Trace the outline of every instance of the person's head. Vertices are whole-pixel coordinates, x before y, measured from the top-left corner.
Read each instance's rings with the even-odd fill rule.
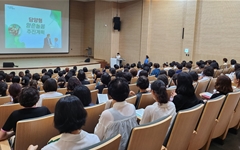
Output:
[[[67,75],[65,75],[66,82],[68,82],[69,79],[73,76],[71,72],[68,72]]]
[[[115,78],[117,79],[113,79],[109,84],[108,89],[108,93],[112,98],[118,102],[125,101],[125,100],[128,96],[130,91],[129,88],[128,81],[127,83],[126,79],[122,78]]]
[[[59,72],[59,70],[58,69],[54,69],[54,72],[55,74]]]
[[[143,67],[141,63],[138,63],[137,66],[138,69],[142,69]]]
[[[144,70],[142,70],[139,74],[139,76],[143,76],[148,77],[148,72]]]
[[[17,74],[13,71],[9,73],[12,74],[12,78],[13,77]]]
[[[193,96],[194,94],[194,88],[192,84],[193,82],[192,78],[189,74],[185,72],[182,72],[178,74],[177,77],[177,84],[176,93],[179,94],[187,96]]]
[[[73,68],[75,71],[76,73],[77,69],[77,66],[73,66]]]
[[[52,69],[49,69],[48,72],[50,72],[52,75],[54,73]]]
[[[61,68],[60,67],[56,67],[57,70],[60,71],[61,71]]]
[[[119,65],[115,64],[114,67],[116,70],[119,69]]]
[[[89,89],[87,89],[89,88],[83,85],[78,85],[80,86],[75,87],[73,91],[73,95],[79,98],[82,103],[86,108],[87,105],[88,107],[91,102],[91,98],[92,100],[91,95],[91,93]]]
[[[204,68],[203,74],[206,76],[213,77],[214,73],[214,70],[212,66],[208,66]]]
[[[178,74],[174,74],[172,78],[172,80],[175,86],[176,84],[177,86],[177,78]]]
[[[25,89],[24,87],[20,93],[19,98],[20,99],[18,99],[21,106],[26,107],[33,107],[38,102],[39,98],[39,93],[37,89],[33,87],[25,87]]]
[[[197,72],[193,71],[189,72],[190,75],[191,76],[193,81],[196,82],[198,81],[198,76]]]
[[[69,72],[69,68],[67,66],[65,69],[66,72]]]
[[[101,78],[102,74],[100,71],[96,73],[96,79],[99,78]]]
[[[235,59],[231,59],[230,63],[232,64],[230,65],[235,65],[237,63]]]
[[[111,80],[111,76],[107,73],[105,73],[107,72],[103,73],[101,77],[101,81],[104,85],[108,85],[109,84]]]
[[[30,87],[33,87],[37,89],[38,87],[38,82],[35,80],[31,80],[30,83]]]
[[[116,74],[116,69],[115,68],[111,68],[110,71],[110,72],[114,77]]]
[[[159,76],[160,75],[166,75],[167,77],[167,72],[164,70],[160,70]]]
[[[51,78],[52,77],[52,73],[51,72],[47,72],[43,75],[49,76]]]
[[[23,77],[24,75],[24,74],[21,70],[19,73],[19,77]]]
[[[29,70],[25,70],[25,74],[30,73],[30,71]]]
[[[20,83],[20,77],[18,76],[14,76],[12,79],[12,83]]]
[[[224,75],[222,75],[218,76],[218,77],[215,84],[215,89],[219,92],[224,94],[228,94],[229,92],[233,92],[231,80],[228,76]]]
[[[182,70],[183,66],[182,64],[177,64],[177,68],[180,70]]]
[[[123,76],[128,82],[130,84],[132,78],[132,74],[129,72],[124,72]]]
[[[55,79],[50,78],[46,80],[43,85],[43,88],[45,92],[53,92],[57,91],[57,83]]]
[[[83,70],[79,70],[78,73],[77,77],[80,81],[84,81],[86,78],[85,72]]]
[[[234,67],[235,72],[236,71],[240,70],[240,64],[238,63],[236,63]]]
[[[148,72],[150,72],[150,67],[148,66],[144,66],[143,69],[144,70]]]
[[[21,83],[23,87],[25,87],[29,85],[30,80],[28,76],[23,76],[25,77],[22,77]]]
[[[14,84],[11,84],[8,90],[10,95],[11,95],[12,99],[13,99],[13,103],[18,103],[19,102],[18,98],[19,100],[20,91],[21,93],[22,87],[21,88],[20,84],[16,83],[12,83]]]
[[[159,68],[160,67],[159,63],[154,63],[153,67],[154,65],[154,68]]]
[[[41,70],[42,74],[43,74],[47,72],[48,71],[44,68],[43,70],[42,68],[42,72]]]
[[[74,77],[71,77],[68,81],[67,90],[69,91],[73,91],[75,87],[80,86],[78,85],[82,85],[78,78]]]
[[[6,96],[6,91],[8,87],[8,85],[4,82],[0,82],[0,96]]]
[[[7,83],[8,82],[12,82],[12,78],[13,78],[12,74],[7,74],[5,79]]]
[[[58,74],[59,77],[63,77],[63,71],[59,71]]]
[[[159,75],[157,79],[163,81],[166,86],[168,85],[168,79],[166,75],[164,74],[160,74],[162,75]]]
[[[149,59],[149,57],[150,56],[146,55],[146,59]]]
[[[171,79],[175,73],[175,70],[171,69],[169,70],[168,71],[168,75]]]
[[[120,53],[117,53],[117,55],[120,55]]]
[[[159,102],[161,104],[167,103],[168,101],[168,95],[166,90],[166,86],[164,82],[161,80],[158,80],[154,81],[151,85],[151,91],[153,96],[155,100]]]
[[[41,78],[41,82],[44,84],[45,81],[50,78],[48,75],[43,75]]]
[[[88,72],[88,71],[87,67],[84,67],[83,70],[84,72]]]
[[[186,62],[186,67],[187,69],[191,69],[192,67],[192,65],[189,61],[187,64]]]
[[[130,72],[132,75],[132,77],[136,77],[137,76],[137,72],[139,72],[134,68],[133,67],[130,71]]]
[[[237,86],[239,89],[240,87],[240,70],[238,70],[237,72],[236,70],[233,81]]]
[[[142,90],[146,90],[149,86],[149,82],[148,78],[144,76],[140,76],[137,81],[136,85]]]
[[[30,80],[32,77],[31,73],[26,73],[25,76],[27,76]]]
[[[213,62],[209,65],[213,67],[213,69],[219,69],[219,64],[217,62]]]
[[[227,58],[223,58],[223,62],[226,63],[227,63],[228,59]]]
[[[58,83],[57,83],[59,87],[60,88],[64,88],[65,87],[66,79],[64,77],[60,77],[59,79],[58,77]]]
[[[57,103],[55,108],[54,119],[54,125],[57,130],[61,133],[70,133],[76,130],[80,130],[85,123],[86,121],[87,113],[83,105],[79,99],[75,96],[68,96],[61,98]]]
[[[41,76],[37,73],[34,73],[32,77],[33,80],[39,81],[40,77]]]

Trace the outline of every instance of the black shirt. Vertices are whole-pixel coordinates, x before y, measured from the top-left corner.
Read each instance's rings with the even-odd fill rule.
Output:
[[[46,115],[51,114],[49,110],[47,109],[49,108],[43,107],[36,107],[32,108],[25,108],[18,110],[13,111],[10,116],[9,116],[7,120],[2,128],[5,131],[10,131],[12,128],[14,132],[16,132],[16,128],[17,122],[21,120],[28,119],[32,118],[39,117]]]
[[[108,88],[106,85],[102,84],[103,85],[99,85],[95,88],[99,90],[99,92],[97,93],[102,94],[102,92],[104,88]]]
[[[85,80],[84,80],[79,82],[83,83],[81,84],[84,85],[90,84],[90,82]]]
[[[138,107],[142,94],[146,93],[150,93],[148,91],[144,92],[140,92],[136,94],[136,98],[137,96],[135,104],[135,108],[138,109]]]

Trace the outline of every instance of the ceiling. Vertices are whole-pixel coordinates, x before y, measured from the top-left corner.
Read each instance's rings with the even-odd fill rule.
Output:
[[[134,0],[100,0],[103,1],[116,2],[122,3],[125,2],[136,1]],[[87,2],[94,1],[96,0],[77,0],[75,1]]]

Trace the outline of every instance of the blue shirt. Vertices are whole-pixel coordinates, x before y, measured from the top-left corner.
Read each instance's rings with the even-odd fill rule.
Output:
[[[159,68],[155,68],[151,73],[151,75],[155,75],[156,79],[160,73],[160,69]]]
[[[148,64],[149,61],[147,57],[144,61],[144,64]]]

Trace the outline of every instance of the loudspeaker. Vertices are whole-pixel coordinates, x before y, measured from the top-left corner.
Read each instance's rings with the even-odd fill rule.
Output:
[[[90,62],[90,58],[88,58],[83,62]]]
[[[12,62],[3,62],[3,67],[14,67],[14,63]]]
[[[114,26],[114,30],[116,30],[120,31],[121,27],[121,24],[120,17],[114,17],[113,20]]]

